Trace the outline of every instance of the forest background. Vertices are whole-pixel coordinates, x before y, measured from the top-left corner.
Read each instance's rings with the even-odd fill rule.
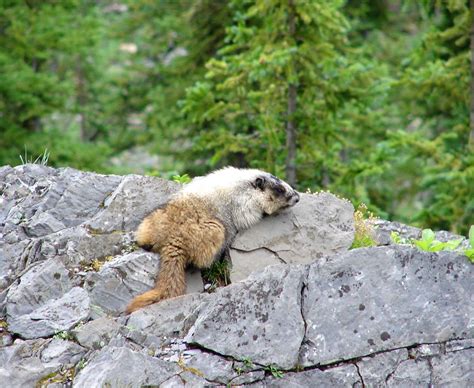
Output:
[[[474,220],[474,109],[472,71],[473,1],[459,0],[145,0],[0,0],[0,165],[16,165],[29,161],[46,162],[52,166],[67,166],[104,173],[144,173],[168,178],[176,174],[200,175],[223,165],[262,168],[286,179],[302,191],[324,189],[366,205],[379,217],[465,234]]]

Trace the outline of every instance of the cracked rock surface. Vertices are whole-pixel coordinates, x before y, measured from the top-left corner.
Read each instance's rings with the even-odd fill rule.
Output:
[[[410,247],[393,245],[347,251],[353,239],[352,206],[327,193],[303,196],[300,205],[277,217],[271,217],[235,241],[231,254],[235,271],[240,264],[242,280],[211,293],[192,293],[144,308],[126,317],[121,312],[132,296],[151,288],[159,263],[158,256],[137,248],[133,242],[133,232],[143,216],[167,200],[180,186],[160,179],[136,176],[117,177],[34,165],[0,168],[0,385],[9,387],[120,386],[200,387],[209,386],[298,387],[329,386],[380,387],[439,386],[474,387],[474,267],[465,257],[453,252],[425,253]],[[382,222],[380,230],[382,234],[403,226]],[[407,233],[419,233],[403,225]]]
[[[232,262],[231,278],[232,282],[240,281],[248,277],[251,273],[260,271],[269,265],[285,263],[286,264],[308,264],[323,256],[346,251],[350,248],[354,237],[354,223],[353,218],[354,208],[350,202],[340,199],[330,193],[323,192],[316,194],[302,194],[298,205],[278,215],[266,218],[250,229],[238,235],[231,247],[230,254]]]

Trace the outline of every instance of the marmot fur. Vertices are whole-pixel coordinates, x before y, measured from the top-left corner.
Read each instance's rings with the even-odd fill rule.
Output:
[[[237,233],[254,225],[266,215],[270,215],[299,202],[299,194],[285,182],[266,172],[254,169],[241,169],[227,167],[202,177],[197,177],[175,194],[165,206],[154,211],[142,221],[136,233],[136,239],[139,246],[146,247],[159,254],[161,258],[159,272],[155,284],[155,288],[134,298],[125,311],[130,313],[140,308],[157,302],[161,300],[178,296],[184,294],[186,289],[185,278],[185,268],[189,263],[199,268],[207,268],[228,249]]]

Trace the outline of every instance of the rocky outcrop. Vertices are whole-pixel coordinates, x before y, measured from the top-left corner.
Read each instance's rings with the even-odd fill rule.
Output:
[[[162,203],[179,188],[177,184],[159,179],[136,176],[117,177],[32,165],[0,168],[0,302],[4,318],[0,322],[0,380],[10,387],[74,385],[80,387],[109,386],[160,386],[164,387],[241,385],[287,387],[308,386],[474,386],[474,302],[473,265],[463,256],[453,252],[426,253],[407,246],[388,246],[348,250],[353,238],[352,206],[327,193],[303,196],[301,204],[278,217],[271,217],[237,238],[231,250],[234,283],[211,294],[193,292],[140,310],[127,317],[121,312],[132,297],[152,286],[159,263],[158,255],[140,250],[133,242],[133,232],[143,216]],[[195,272],[189,279],[195,290],[202,289],[199,273]],[[396,227],[384,223],[380,231]]]

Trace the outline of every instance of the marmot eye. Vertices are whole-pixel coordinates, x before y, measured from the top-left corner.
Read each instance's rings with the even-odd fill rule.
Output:
[[[283,187],[279,186],[278,185],[275,189],[275,191],[279,194],[283,194],[285,193],[285,189]]]
[[[259,178],[256,178],[254,185],[255,188],[258,188],[262,190],[264,189],[265,179],[261,177],[257,177]]]

